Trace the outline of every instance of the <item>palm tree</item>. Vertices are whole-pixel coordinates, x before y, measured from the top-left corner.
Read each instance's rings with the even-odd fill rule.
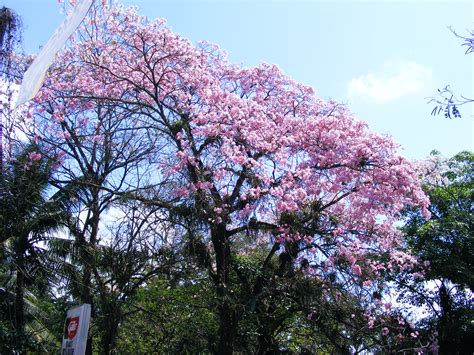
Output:
[[[27,325],[33,324],[29,321],[35,319],[27,311],[32,308],[31,302],[35,299],[28,289],[33,286],[37,289],[45,289],[48,285],[48,266],[45,262],[49,254],[45,241],[52,233],[67,225],[69,218],[67,211],[64,207],[64,199],[58,199],[57,194],[47,199],[52,168],[52,162],[38,153],[38,147],[30,145],[20,151],[15,158],[6,164],[0,176],[0,261],[3,273],[1,289],[6,295],[10,294],[14,312],[11,318],[11,323],[13,336],[10,337],[10,345],[5,345],[16,351],[23,352],[29,345],[25,342],[27,338]]]
[[[14,11],[6,7],[2,7],[0,10],[0,79],[10,85],[10,84],[14,78],[12,60],[12,54],[15,50],[15,48],[21,41],[21,21]],[[4,107],[0,106],[0,172],[3,168],[3,146],[4,112]],[[8,99],[10,100],[11,96]]]

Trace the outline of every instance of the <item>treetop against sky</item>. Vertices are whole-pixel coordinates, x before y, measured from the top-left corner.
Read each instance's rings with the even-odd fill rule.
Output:
[[[411,163],[396,153],[397,146],[391,139],[372,132],[343,105],[318,98],[311,87],[292,80],[274,65],[264,64],[245,69],[227,62],[223,53],[215,46],[205,43],[196,46],[170,30],[162,20],[149,21],[133,10],[118,7],[104,10],[94,7],[78,39],[58,56],[32,106],[35,138],[45,145],[47,153],[62,163],[68,174],[75,168],[79,173],[105,184],[108,189],[122,189],[129,185],[121,183],[115,187],[113,176],[128,166],[126,159],[148,156],[154,167],[161,173],[149,182],[158,186],[154,203],[164,209],[198,208],[197,217],[208,225],[214,238],[228,238],[250,228],[272,229],[277,243],[300,239],[310,245],[313,238],[331,237],[339,242],[331,245],[325,255],[345,250],[362,261],[376,247],[389,254],[394,267],[411,265],[411,258],[392,248],[400,243],[399,234],[392,224],[405,206],[420,206],[426,211],[428,201],[421,189]],[[302,214],[301,226],[288,226],[285,215]],[[367,273],[375,277],[378,272],[376,262]],[[359,277],[362,273],[354,258],[352,266]],[[113,157],[110,163],[101,163],[100,156]],[[318,224],[306,226],[314,218]]]
[[[342,292],[356,296],[364,308],[361,316],[369,329],[381,329],[381,337],[390,335],[391,304],[382,305],[380,293],[395,274],[406,273],[418,278],[424,265],[404,249],[403,235],[396,225],[408,206],[429,218],[429,201],[420,184],[420,177],[412,162],[398,153],[398,146],[391,138],[375,132],[363,121],[358,119],[357,105],[363,102],[367,110],[390,112],[408,99],[414,100],[431,86],[434,72],[420,57],[382,59],[383,73],[355,74],[360,52],[370,61],[369,51],[354,50],[354,59],[336,56],[336,47],[319,55],[321,62],[330,57],[336,60],[323,71],[313,61],[313,67],[323,80],[317,85],[311,83],[314,73],[308,68],[300,71],[287,64],[296,59],[304,67],[305,53],[311,42],[289,39],[275,27],[263,44],[273,43],[291,59],[272,65],[271,49],[241,61],[227,54],[216,45],[187,38],[168,26],[165,20],[141,13],[130,7],[107,7],[96,3],[75,36],[57,56],[46,77],[43,86],[22,119],[27,122],[25,132],[35,144],[28,156],[33,165],[51,158],[54,163],[51,179],[60,192],[70,192],[74,195],[72,212],[80,216],[73,227],[74,235],[84,242],[81,257],[85,265],[79,299],[87,304],[95,301],[91,292],[93,261],[99,252],[101,226],[99,222],[109,208],[132,201],[142,204],[182,242],[197,238],[203,243],[203,264],[215,293],[219,323],[218,353],[232,353],[241,316],[234,302],[232,286],[248,283],[232,275],[239,267],[237,257],[262,244],[261,275],[252,281],[245,298],[257,301],[264,298],[265,277],[294,278],[296,270],[338,299]],[[234,41],[251,45],[251,36],[247,38],[242,21],[233,25],[234,34],[243,29]],[[252,14],[265,4],[270,15],[282,4],[256,3]],[[339,84],[355,109],[351,110],[337,94]],[[298,308],[309,322],[313,316],[312,308]],[[336,80],[349,67],[352,75],[348,80]],[[394,329],[401,334],[408,329],[398,320]],[[281,19],[280,26],[291,24],[288,32],[299,23]],[[419,142],[433,143],[418,129]],[[344,8],[332,20],[344,17]],[[259,25],[271,25],[261,16]],[[223,26],[214,12],[215,25]],[[419,119],[411,113],[410,122]],[[406,123],[399,117],[398,126]],[[265,33],[264,27],[254,35]],[[333,39],[326,43],[343,43]],[[295,8],[287,8],[289,16]]]
[[[461,107],[463,118],[454,122],[430,116],[431,109],[426,98],[433,95],[437,89],[448,84],[466,96],[473,97],[472,77],[473,73],[472,56],[465,56],[459,42],[446,27],[451,26],[460,33],[472,27],[473,6],[471,2],[418,1],[414,2],[304,1],[174,1],[125,0],[126,4],[136,5],[141,13],[149,18],[164,17],[172,30],[193,41],[205,40],[217,44],[227,51],[230,61],[248,66],[264,62],[277,64],[282,71],[296,80],[311,85],[320,97],[347,103],[356,116],[368,122],[371,128],[380,133],[392,135],[395,141],[401,144],[403,154],[410,158],[424,158],[433,148],[449,156],[461,150],[474,149],[472,107]],[[54,0],[5,0],[4,5],[12,8],[22,17],[24,24],[24,41],[26,53],[34,53],[47,41],[64,17],[59,11],[59,5]]]

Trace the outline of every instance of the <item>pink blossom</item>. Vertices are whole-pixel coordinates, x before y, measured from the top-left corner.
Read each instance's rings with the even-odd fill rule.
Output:
[[[105,106],[120,102],[120,114],[110,116],[110,123],[128,144],[115,146],[116,136],[111,135],[112,161],[143,154],[147,172],[171,199],[185,200],[205,214],[204,221],[209,224],[222,222],[224,211],[226,228],[245,228],[255,221],[270,227],[252,233],[253,243],[267,246],[275,240],[284,244],[292,240],[310,247],[313,242],[325,272],[340,272],[349,266],[354,277],[346,287],[361,285],[358,276],[364,275],[363,287],[369,287],[387,270],[414,270],[419,265],[415,257],[400,251],[403,239],[395,225],[404,207],[419,206],[425,211],[430,203],[421,188],[415,165],[397,154],[398,146],[391,139],[372,132],[343,105],[316,97],[313,89],[289,78],[276,65],[264,64],[246,69],[227,62],[224,52],[216,46],[204,43],[197,46],[171,31],[162,20],[148,21],[131,8],[107,6],[93,13],[82,25],[83,38],[77,37],[59,54],[32,106],[32,132],[40,132],[54,149],[67,149],[71,131],[85,147],[99,148],[108,126],[98,114]],[[310,233],[302,227],[282,225],[287,215],[293,213],[322,232]],[[68,153],[62,160],[65,173],[76,164]],[[134,186],[138,180],[127,176],[123,186]],[[388,257],[374,260],[374,254]]]
[[[362,271],[360,266],[356,264],[352,265],[351,269],[354,274],[358,276],[361,276],[362,275]]]
[[[410,335],[412,338],[417,338],[419,334],[419,332],[417,331],[413,332],[411,332]]]
[[[349,254],[350,255],[346,255],[346,258],[351,265],[354,265],[357,260],[354,256]]]
[[[368,317],[368,328],[370,329],[374,327],[375,320],[374,317]]]
[[[97,143],[102,142],[104,138],[103,137],[102,135],[95,135],[92,137],[92,141]]]
[[[28,156],[31,161],[37,161],[41,159],[42,158],[42,154],[37,152],[33,152],[29,153],[29,156]]]

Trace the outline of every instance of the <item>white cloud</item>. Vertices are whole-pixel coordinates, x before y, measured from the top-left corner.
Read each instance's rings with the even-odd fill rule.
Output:
[[[353,101],[363,100],[381,104],[396,100],[404,96],[415,94],[420,92],[425,88],[430,86],[432,75],[432,70],[412,61],[397,61],[395,62],[386,62],[378,73],[370,72],[366,75],[355,78],[350,81],[348,85],[348,96]]]

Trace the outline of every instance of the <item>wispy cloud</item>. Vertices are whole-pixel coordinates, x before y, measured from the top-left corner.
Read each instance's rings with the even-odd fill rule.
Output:
[[[353,101],[363,100],[363,101],[381,104],[396,100],[404,96],[415,94],[420,92],[426,87],[430,85],[432,74],[432,70],[413,61],[391,61],[383,64],[381,70],[374,72],[370,72],[367,74],[351,80],[348,85],[348,96]]]

